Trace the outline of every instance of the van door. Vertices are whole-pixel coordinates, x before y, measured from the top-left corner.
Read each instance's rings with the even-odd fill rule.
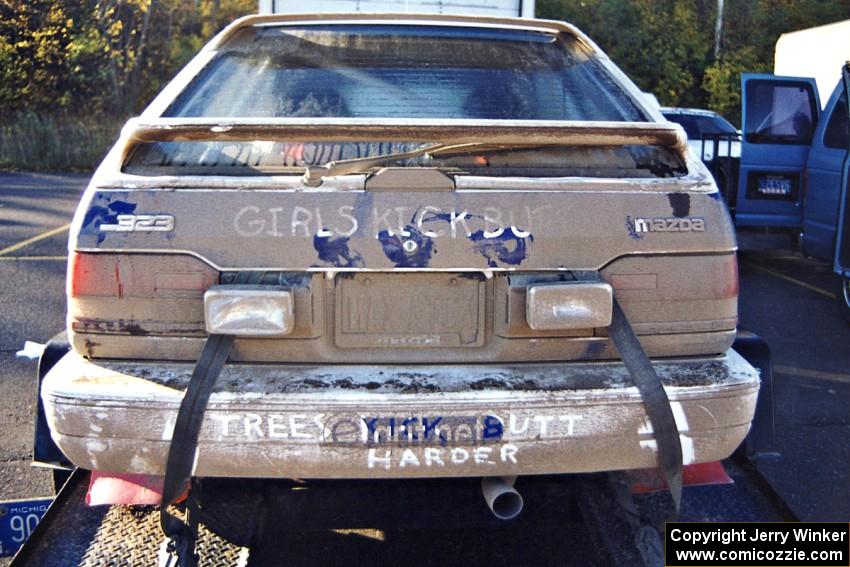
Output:
[[[814,79],[744,73],[742,77],[743,114],[742,121],[743,136],[735,223],[740,226],[768,226],[802,228],[804,172],[810,146],[819,118],[820,104]]]
[[[849,323],[850,321],[850,104],[844,107],[847,114],[844,134],[847,145],[847,152],[844,159],[842,171],[840,205],[837,230],[836,249],[834,264],[834,268],[840,277],[840,283],[838,299],[842,314]],[[845,100],[850,103],[850,61],[843,68],[842,84],[838,88],[843,89]]]
[[[824,110],[820,124],[815,133],[808,157],[804,190],[803,225],[802,247],[806,254],[824,260],[831,261],[835,252],[836,233],[839,217],[839,205],[842,183],[842,172],[848,150],[848,118],[847,97],[840,81]]]

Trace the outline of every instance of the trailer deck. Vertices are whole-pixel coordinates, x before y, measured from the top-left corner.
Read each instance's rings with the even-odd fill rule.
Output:
[[[202,501],[210,492],[217,495],[214,505],[201,508],[190,502],[198,527],[197,551],[201,567],[288,565],[346,565],[363,561],[389,565],[404,556],[417,564],[426,565],[458,561],[473,552],[478,561],[484,549],[494,564],[576,565],[597,564],[663,565],[663,545],[658,529],[673,511],[664,492],[630,497],[620,475],[585,475],[522,477],[516,483],[528,504],[519,519],[505,523],[492,517],[480,495],[477,479],[402,481],[294,481],[196,480],[192,494]],[[165,539],[159,528],[156,506],[86,506],[88,471],[77,470],[61,491],[35,531],[12,562],[11,566],[147,566],[164,564]],[[757,467],[740,454],[723,463],[734,484],[686,488],[680,521],[785,521],[797,519],[760,474]],[[448,546],[441,545],[443,534],[466,531],[469,538],[454,538]],[[559,538],[562,556],[552,556],[551,538]],[[532,545],[537,540],[549,542],[545,547]],[[185,515],[185,505],[174,511]]]

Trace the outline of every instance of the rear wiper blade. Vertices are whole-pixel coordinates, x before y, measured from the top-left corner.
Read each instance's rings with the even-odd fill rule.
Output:
[[[495,144],[480,142],[460,144],[434,144],[421,147],[411,151],[392,153],[370,157],[331,161],[320,166],[308,166],[302,178],[304,184],[311,187],[317,187],[321,185],[325,177],[331,177],[365,172],[369,169],[390,162],[413,158],[425,155],[433,156],[444,155],[460,155],[475,151],[505,149],[511,147],[518,147],[522,145],[500,144]]]

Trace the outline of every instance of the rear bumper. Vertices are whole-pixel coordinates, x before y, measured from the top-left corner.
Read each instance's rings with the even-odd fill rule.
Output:
[[[226,365],[211,398],[201,432],[194,474],[198,476],[315,478],[377,478],[479,476],[588,472],[654,467],[657,451],[643,403],[622,363],[610,363],[425,366],[378,366]],[[75,465],[93,470],[163,475],[174,419],[193,365],[184,363],[90,362],[72,351],[47,374],[41,392],[53,439]],[[753,416],[759,385],[758,372],[731,349],[722,357],[658,361],[655,365],[669,395],[680,431],[685,465],[726,458],[746,436]]]

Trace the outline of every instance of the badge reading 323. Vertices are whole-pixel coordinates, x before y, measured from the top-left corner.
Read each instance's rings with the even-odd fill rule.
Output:
[[[155,215],[145,214],[139,215],[123,214],[117,216],[117,224],[100,224],[100,230],[104,232],[168,232],[174,230],[175,220],[172,215]]]

